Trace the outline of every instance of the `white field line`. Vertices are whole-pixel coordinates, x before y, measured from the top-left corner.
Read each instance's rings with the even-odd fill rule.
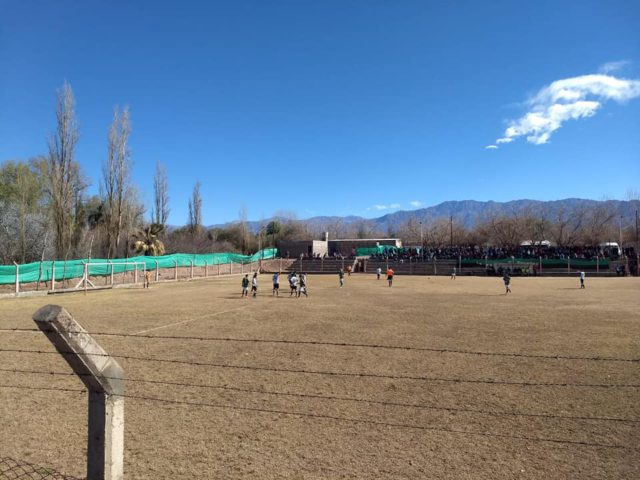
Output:
[[[205,318],[212,317],[244,309],[248,307],[248,305],[236,308],[204,315],[199,316],[195,317],[182,321],[164,325],[148,329],[135,332],[131,335],[139,335],[162,329],[185,324]]]

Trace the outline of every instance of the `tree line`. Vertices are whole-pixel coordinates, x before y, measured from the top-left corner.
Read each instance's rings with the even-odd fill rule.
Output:
[[[236,222],[217,228],[203,226],[201,184],[196,182],[188,202],[188,223],[178,228],[169,226],[170,211],[169,180],[165,166],[157,162],[153,182],[153,201],[149,209],[140,199],[139,190],[132,180],[133,161],[130,146],[132,127],[129,108],[116,106],[107,133],[106,152],[99,181],[99,193],[93,196],[87,193],[90,182],[76,158],[76,147],[80,139],[74,96],[71,86],[66,81],[56,94],[54,131],[47,140],[47,153],[24,161],[6,161],[0,165],[0,264],[29,262],[42,259],[101,258],[121,258],[136,254],[155,255],[178,252],[201,253],[224,251],[247,253],[275,245],[279,240],[306,240],[320,237],[327,231],[332,238],[400,237],[405,244],[438,247],[452,245],[491,245],[514,246],[526,240],[536,242],[548,240],[560,246],[595,245],[605,241],[617,241],[621,234],[624,242],[635,243],[637,232],[633,225],[619,226],[616,211],[602,202],[595,207],[549,211],[543,209],[488,215],[470,229],[454,218],[432,219],[415,216],[401,224],[381,230],[374,221],[364,220],[348,223],[339,218],[322,224],[300,221],[290,212],[277,212],[272,220],[250,226],[246,207],[241,208]],[[631,193],[629,199],[637,199],[639,195]]]

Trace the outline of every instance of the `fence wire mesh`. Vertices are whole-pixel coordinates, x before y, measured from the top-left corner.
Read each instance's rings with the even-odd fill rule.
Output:
[[[35,465],[27,462],[21,461],[8,457],[0,457],[0,480],[83,480],[81,478],[64,475],[50,468]]]

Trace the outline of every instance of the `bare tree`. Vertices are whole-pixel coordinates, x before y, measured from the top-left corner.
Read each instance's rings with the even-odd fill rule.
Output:
[[[131,167],[131,153],[128,145],[131,129],[129,111],[126,105],[121,112],[116,105],[108,136],[108,155],[107,160],[103,167],[103,192],[105,205],[106,229],[106,236],[108,255],[110,257],[118,252],[121,241],[121,235],[123,228],[123,223],[130,183]]]
[[[557,245],[564,246],[572,246],[578,241],[581,235],[586,213],[585,208],[579,208],[575,210],[568,210],[563,208],[558,210],[552,222],[551,229],[551,235],[553,240]]]
[[[248,213],[246,205],[243,204],[240,209],[239,213],[239,217],[241,240],[241,252],[244,253],[246,252],[248,241],[248,230],[247,221]]]
[[[49,197],[55,232],[55,251],[58,258],[66,256],[71,249],[72,237],[74,226],[73,218],[74,196],[81,188],[79,177],[79,168],[75,160],[75,150],[79,135],[75,112],[75,101],[72,88],[66,81],[57,93],[56,118],[56,130],[49,140],[49,150],[46,165],[46,172],[48,180],[47,192]]]
[[[189,213],[189,227],[190,231],[194,234],[198,232],[202,229],[202,200],[200,190],[201,185],[198,180],[194,186],[191,198],[190,197],[188,205]]]
[[[154,207],[152,213],[152,222],[165,228],[170,211],[169,207],[168,180],[166,168],[158,161],[156,165],[156,169],[154,179]]]
[[[585,218],[585,224],[583,234],[583,242],[590,245],[597,245],[602,242],[617,239],[617,235],[615,234],[613,222],[618,214],[611,206],[603,202],[590,209]]]

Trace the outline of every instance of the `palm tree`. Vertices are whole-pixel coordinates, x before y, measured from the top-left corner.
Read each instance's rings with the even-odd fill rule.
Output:
[[[163,232],[164,228],[161,224],[152,223],[142,228],[137,232],[133,234],[134,240],[132,247],[138,254],[143,254],[149,256],[155,256],[164,255],[165,251],[165,247],[162,241],[157,237]]]

